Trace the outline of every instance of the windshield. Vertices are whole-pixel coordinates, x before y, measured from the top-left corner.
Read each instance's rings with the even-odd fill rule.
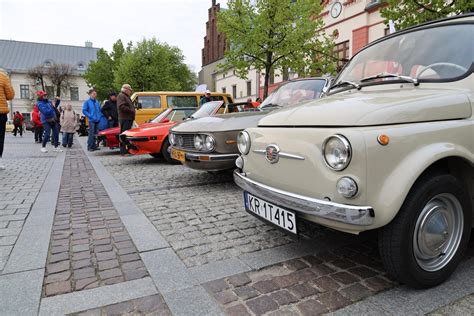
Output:
[[[307,100],[310,100],[320,98],[325,84],[326,80],[322,79],[306,79],[304,80],[291,81],[287,83],[282,85],[270,94],[261,105],[260,108],[264,109],[262,108],[273,106],[284,106],[297,104]]]
[[[391,81],[407,81],[407,77],[418,79],[419,83],[427,80],[434,81],[451,80],[464,75],[468,72],[474,60],[474,48],[473,44],[474,32],[474,24],[461,24],[436,27],[402,34],[376,44],[365,49],[355,56],[344,69],[333,85],[354,87],[346,82],[369,84]]]
[[[214,111],[217,107],[221,106],[224,102],[222,101],[213,101],[205,103],[199,108],[199,110],[195,112],[192,116],[194,118],[198,118],[210,116]]]
[[[158,123],[162,121],[163,119],[164,118],[169,115],[172,110],[173,109],[169,108],[168,109],[164,111],[160,114],[151,120],[150,122],[154,123]]]

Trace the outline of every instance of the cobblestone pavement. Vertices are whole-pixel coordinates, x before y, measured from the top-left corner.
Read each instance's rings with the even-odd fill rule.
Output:
[[[309,256],[284,262],[258,271],[240,274],[210,282],[203,285],[219,303],[228,315],[260,315],[264,314],[275,315],[316,315],[336,310],[393,286],[395,284],[386,276],[377,252],[376,244],[360,244],[355,246],[341,248],[336,251],[325,252],[314,256]]]
[[[43,296],[50,296],[99,287],[142,278],[149,276],[131,239],[104,188],[81,148],[77,147],[67,151],[52,233],[44,283]]]
[[[171,313],[168,307],[164,301],[162,295],[155,295],[141,298],[107,306],[100,308],[78,313],[68,315],[75,316],[89,316],[122,315],[142,315],[165,316],[170,316]]]
[[[102,162],[126,190],[132,198],[171,245],[179,257],[183,260],[187,267],[197,266],[239,256],[245,254],[289,244],[296,241],[296,239],[247,214],[242,210],[243,200],[242,191],[233,183],[232,172],[214,174],[192,170],[179,165],[174,167],[159,160],[142,156],[123,159],[107,152],[100,154]],[[303,238],[314,239],[336,234],[326,228],[300,221],[298,227]]]
[[[14,137],[7,132],[5,143],[5,151],[2,160],[7,169],[0,172],[0,253],[0,275],[7,262],[12,249],[14,247],[26,219],[56,156],[54,153],[44,154],[40,152],[40,146],[24,146],[35,142],[29,137],[30,133],[26,133],[24,137]]]

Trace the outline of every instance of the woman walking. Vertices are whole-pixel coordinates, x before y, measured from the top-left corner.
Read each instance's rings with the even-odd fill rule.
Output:
[[[72,109],[72,105],[68,103],[66,106],[65,110],[63,110],[60,118],[60,122],[61,130],[63,134],[62,145],[65,148],[71,148],[73,143],[73,138],[77,128],[78,123],[76,113]]]
[[[37,105],[35,103],[32,114],[32,118],[34,133],[35,143],[42,143],[43,141],[43,125],[41,121],[40,114],[39,110]]]

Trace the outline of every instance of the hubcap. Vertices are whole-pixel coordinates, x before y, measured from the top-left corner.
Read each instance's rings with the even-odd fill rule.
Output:
[[[440,270],[449,263],[455,254],[459,246],[462,237],[463,229],[463,217],[462,206],[456,197],[451,194],[440,194],[431,199],[424,207],[416,223],[413,241],[414,254],[418,264],[423,270],[432,272]]]

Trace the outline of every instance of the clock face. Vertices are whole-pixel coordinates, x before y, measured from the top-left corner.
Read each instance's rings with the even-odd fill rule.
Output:
[[[333,18],[337,18],[340,14],[342,10],[342,4],[339,2],[334,2],[331,8],[331,15]]]

